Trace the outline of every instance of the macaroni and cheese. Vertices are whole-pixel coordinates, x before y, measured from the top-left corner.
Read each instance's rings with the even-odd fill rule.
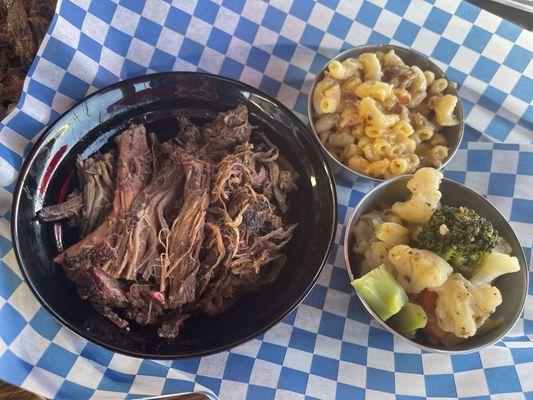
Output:
[[[387,178],[407,173],[412,173],[422,166],[440,167],[448,155],[447,139],[439,132],[442,127],[458,125],[460,120],[453,114],[459,99],[455,96],[443,93],[450,84],[444,77],[436,79],[433,71],[422,71],[419,67],[405,65],[399,56],[391,50],[387,53],[364,53],[355,58],[349,58],[342,61],[334,60],[328,66],[323,79],[316,84],[312,97],[314,113],[313,124],[321,141],[333,156],[353,170],[375,178]]]

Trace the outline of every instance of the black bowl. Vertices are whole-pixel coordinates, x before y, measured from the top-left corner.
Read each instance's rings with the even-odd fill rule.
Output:
[[[16,188],[12,214],[12,234],[15,253],[26,281],[42,305],[65,326],[90,341],[120,353],[143,358],[173,359],[211,354],[240,344],[266,331],[296,307],[313,286],[321,271],[332,243],[336,227],[336,196],[333,178],[317,139],[287,108],[261,91],[239,82],[217,76],[197,73],[173,72],[138,77],[112,85],[93,94],[69,110],[45,131],[32,150],[23,166]],[[218,112],[233,108],[240,102],[248,107],[251,123],[258,126],[280,149],[281,154],[288,160],[300,175],[298,182],[299,190],[292,195],[291,221],[300,223],[286,250],[288,260],[276,281],[256,292],[246,294],[228,311],[213,317],[195,316],[187,320],[180,335],[174,340],[159,339],[153,327],[132,326],[130,331],[120,329],[96,312],[91,304],[78,298],[74,285],[65,277],[62,268],[52,262],[57,250],[53,224],[39,222],[34,216],[43,206],[57,203],[60,190],[74,169],[76,156],[80,154],[85,157],[106,146],[112,137],[132,123],[143,123],[163,140],[173,136],[178,132],[177,114],[188,115],[194,123],[202,123],[213,119]],[[74,232],[63,229],[62,240],[66,246],[76,241]]]

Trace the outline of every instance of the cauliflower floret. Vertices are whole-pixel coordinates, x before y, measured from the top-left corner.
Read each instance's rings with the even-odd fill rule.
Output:
[[[376,234],[377,239],[381,240],[391,246],[408,243],[410,236],[410,232],[407,228],[402,225],[392,222],[385,222],[377,229]]]
[[[361,276],[367,273],[373,269],[383,264],[389,271],[393,272],[393,269],[388,260],[387,257],[391,246],[386,243],[378,240],[374,241],[369,245],[364,254],[364,258],[361,264]]]
[[[453,268],[442,258],[436,254],[430,251],[413,248],[407,245],[396,245],[389,252],[389,260],[393,265],[397,276],[397,280],[408,293],[418,293],[427,288],[434,288],[443,284],[453,272]]]
[[[483,284],[489,284],[497,278],[502,275],[519,271],[520,269],[520,265],[517,257],[512,257],[506,254],[493,251],[483,259],[481,265],[475,271],[473,275],[470,279],[471,283],[478,285]]]
[[[437,207],[439,201],[441,197],[441,193],[439,190],[439,185],[443,176],[440,172],[432,168],[421,168],[414,174],[413,178],[408,181],[407,187],[412,193],[411,198],[404,202],[397,202],[392,206],[392,210],[401,218],[406,221],[416,223],[424,223],[428,221]]]
[[[355,243],[353,247],[353,251],[358,254],[364,254],[367,249],[375,238],[375,232],[383,222],[383,212],[376,210],[375,210],[363,215],[356,224],[352,230],[352,232],[355,237]]]
[[[461,338],[467,338],[475,335],[477,328],[480,327],[502,302],[502,298],[499,289],[488,284],[475,285],[464,278],[461,274],[455,273],[441,286],[432,290],[438,294],[435,311],[438,326],[446,332],[450,332]]]

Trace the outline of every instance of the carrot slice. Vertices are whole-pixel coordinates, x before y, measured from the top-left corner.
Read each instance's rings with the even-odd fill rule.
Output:
[[[417,300],[422,306],[428,314],[434,314],[438,296],[439,295],[435,292],[430,291],[426,289],[419,293],[417,299]]]
[[[424,329],[424,332],[430,337],[435,339],[439,341],[442,341],[447,335],[447,333],[443,330],[436,324],[428,321]]]

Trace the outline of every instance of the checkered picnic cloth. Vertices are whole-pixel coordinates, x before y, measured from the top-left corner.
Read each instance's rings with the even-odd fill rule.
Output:
[[[58,324],[37,302],[22,279],[14,257],[9,232],[11,198],[16,175],[38,132],[76,101],[95,90],[118,80],[154,71],[185,70],[205,71],[235,78],[268,92],[304,118],[310,85],[319,68],[342,50],[367,43],[399,43],[430,56],[458,85],[466,116],[465,142],[444,173],[483,194],[510,220],[525,250],[530,268],[533,231],[533,107],[532,34],[460,0],[400,1],[277,0],[267,2],[236,0],[164,2],[160,1],[60,0],[55,17],[28,75],[18,107],[0,125],[0,378],[51,398],[131,398],[164,393],[210,390],[222,399],[331,399],[432,397],[533,398],[533,291],[530,287],[524,316],[509,335],[494,347],[471,355],[447,356],[423,352],[402,342],[373,322],[352,293],[344,266],[342,240],[347,219],[354,205],[373,184],[363,182],[352,187],[337,186],[339,202],[339,228],[329,259],[316,287],[296,310],[265,334],[234,349],[207,357],[169,362],[142,360],[119,355],[86,342]]]

